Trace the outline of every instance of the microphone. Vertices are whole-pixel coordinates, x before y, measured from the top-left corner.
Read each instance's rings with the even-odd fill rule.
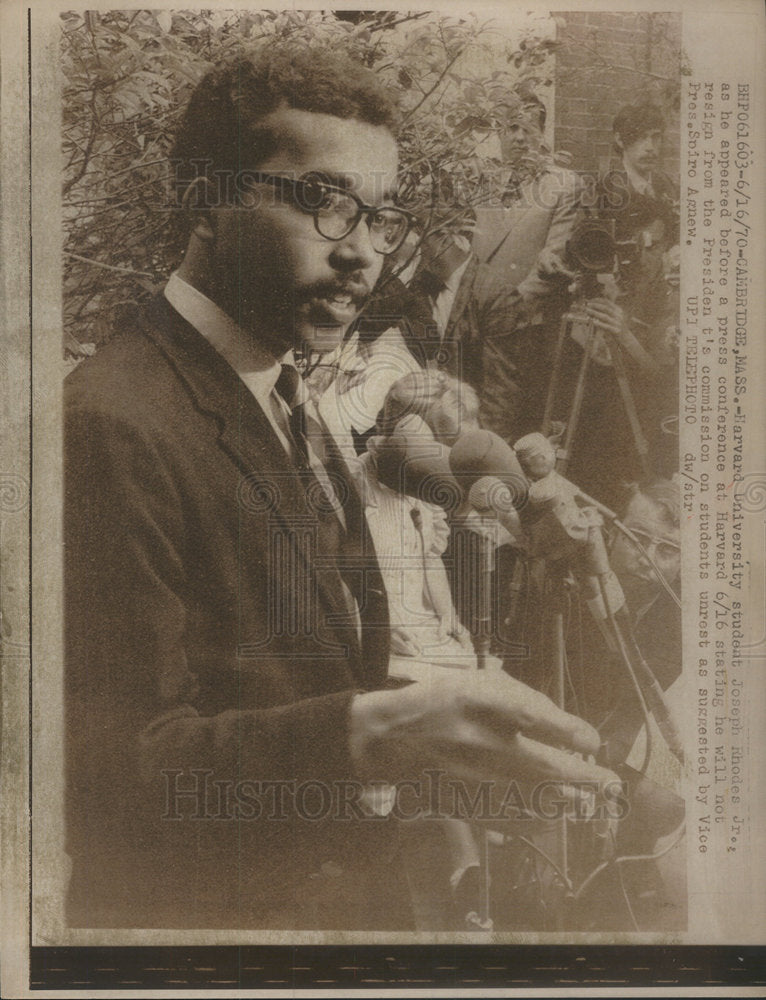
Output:
[[[555,470],[556,450],[551,441],[539,432],[533,432],[519,439],[514,445],[514,451],[525,474],[532,482],[546,481],[550,490],[582,499],[587,505],[596,508],[602,516],[609,520],[618,520],[615,512],[584,492],[577,486]],[[536,487],[540,497],[546,487]]]
[[[523,536],[520,516],[513,503],[513,494],[506,484],[496,477],[484,476],[474,482],[468,493],[467,502],[481,517],[488,514],[495,519],[508,535],[498,539],[497,544],[512,543],[517,547],[526,548],[526,542]]]
[[[512,504],[518,511],[525,506],[527,499],[528,483],[513,449],[499,436],[488,430],[472,430],[462,435],[454,444],[449,454],[449,464],[455,478],[467,493],[478,480],[488,477],[496,478],[509,489]]]
[[[403,433],[399,431],[381,442],[375,450],[377,473],[379,481],[396,492],[405,494],[421,501],[439,506],[449,512],[457,508],[462,500],[462,492],[450,469],[448,447],[437,442],[430,433]]]
[[[579,507],[575,499],[581,495],[577,487],[555,471],[555,449],[549,440],[540,433],[532,433],[518,440],[513,448],[521,466],[531,480],[528,491],[528,511],[525,518],[533,555],[552,560],[568,558],[572,571],[583,585],[589,606],[596,619],[606,618],[601,590],[604,583],[612,613],[623,606],[625,601],[619,582],[610,567],[601,531],[603,520],[595,506]]]
[[[521,524],[531,542],[531,554],[545,559],[557,559],[577,555],[579,548],[587,544],[593,528],[600,528],[602,522],[596,510],[614,518],[613,513],[588,497],[555,471],[555,448],[542,434],[536,433],[521,438],[513,448],[497,435],[487,430],[473,430],[460,437],[449,454],[449,465],[456,479],[478,510],[492,510],[501,522],[509,517],[511,507],[519,512]],[[574,501],[580,495],[592,509],[579,507]],[[506,526],[512,534],[518,534],[518,520]],[[597,572],[608,572],[608,562],[601,561]]]

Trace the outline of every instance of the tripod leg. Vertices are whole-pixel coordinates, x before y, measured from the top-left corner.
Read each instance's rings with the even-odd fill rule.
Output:
[[[565,610],[564,582],[560,574],[554,571],[549,578],[548,598],[550,606],[545,615],[548,649],[548,665],[553,675],[554,687],[551,693],[552,699],[561,709],[565,709],[566,701],[566,651],[564,622]],[[569,854],[567,819],[565,814],[556,821],[555,836],[555,849],[556,861],[561,871],[568,874]],[[561,912],[558,917],[564,918]]]
[[[625,412],[629,422],[644,476],[651,477],[651,466],[649,460],[649,447],[642,430],[625,367],[621,348],[615,337],[611,337],[610,350],[613,361],[616,379],[622,396]]]
[[[474,649],[476,654],[478,669],[485,669],[490,649],[492,632],[492,612],[493,608],[492,591],[494,564],[494,544],[489,538],[479,535],[478,605],[476,623],[476,635],[474,639]]]
[[[553,362],[553,368],[544,413],[542,425],[542,433],[547,436],[550,432],[554,409],[555,401],[559,386],[564,348],[569,328],[569,321],[566,313],[561,320],[557,344]]]
[[[596,336],[596,330],[593,321],[587,320],[587,336],[579,371],[577,383],[568,421],[564,443],[557,453],[556,469],[561,475],[565,475],[571,458],[571,450],[578,424],[584,396],[586,378]]]

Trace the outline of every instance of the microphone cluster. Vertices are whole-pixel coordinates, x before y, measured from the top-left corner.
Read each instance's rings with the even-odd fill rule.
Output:
[[[580,585],[589,610],[611,646],[615,639],[606,626],[608,618],[617,630],[617,638],[666,741],[678,759],[683,759],[680,740],[658,684],[635,642],[622,588],[609,563],[602,532],[603,518],[616,519],[616,515],[555,471],[555,449],[548,439],[536,432],[519,439],[513,447],[491,431],[479,429],[464,433],[451,448],[436,441],[430,433],[394,433],[378,451],[378,477],[392,489],[440,506],[452,514],[468,507],[497,519],[513,539],[525,538],[524,546],[531,556],[554,561],[564,559]]]
[[[572,557],[577,548],[588,544],[593,528],[600,528],[603,522],[597,508],[608,516],[615,516],[555,471],[555,452],[549,440],[537,432],[521,438],[513,447],[491,431],[479,429],[464,433],[451,448],[438,442],[429,434],[397,432],[386,440],[377,453],[378,476],[381,482],[392,489],[439,506],[453,514],[465,506],[496,518],[512,537],[525,536],[531,555],[549,559]],[[609,569],[600,558],[595,572],[605,572]],[[577,505],[577,498],[585,501],[585,506]]]

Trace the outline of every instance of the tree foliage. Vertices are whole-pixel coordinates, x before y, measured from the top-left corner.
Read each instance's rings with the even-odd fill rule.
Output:
[[[119,310],[159,290],[182,253],[168,193],[168,156],[179,118],[194,86],[216,61],[278,38],[309,46],[322,41],[347,48],[401,93],[403,123],[400,138],[402,167],[401,190],[404,203],[417,210],[438,202],[449,205],[456,220],[478,201],[496,195],[501,175],[496,136],[530,93],[550,85],[549,58],[555,42],[529,33],[512,47],[494,27],[472,16],[456,17],[417,12],[187,11],[118,11],[62,14],[63,117],[65,256],[65,324],[67,352],[76,356],[84,344],[104,341]]]

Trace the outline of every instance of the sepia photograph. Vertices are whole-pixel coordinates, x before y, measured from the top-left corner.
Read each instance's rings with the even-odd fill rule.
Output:
[[[384,9],[71,8],[53,3],[16,11],[27,63],[5,79],[4,129],[26,149],[29,178],[10,179],[10,156],[2,158],[6,201],[29,231],[28,246],[5,227],[2,247],[18,261],[18,289],[6,278],[7,372],[27,388],[31,425],[21,396],[9,396],[8,425],[24,444],[2,478],[4,567],[31,597],[4,596],[4,692],[30,726],[4,728],[4,754],[29,774],[5,779],[8,799],[32,810],[28,835],[4,813],[3,839],[19,865],[4,926],[29,949],[28,990],[262,988],[305,961],[308,977],[289,986],[453,985],[736,985],[751,989],[764,936],[763,792],[756,787],[766,714],[763,623],[766,478],[763,461],[763,213],[764,12],[751,2],[732,5],[732,17],[673,6],[468,7],[448,4]],[[325,946],[353,946],[356,974],[317,972]],[[372,945],[412,945],[404,970],[381,972]],[[497,972],[436,972],[458,946]],[[663,966],[608,950],[642,944]],[[253,945],[251,972],[236,971],[231,953]],[[717,57],[707,60],[710,28],[719,28]],[[726,946],[705,960],[690,945]],[[268,947],[299,948],[279,961]]]

